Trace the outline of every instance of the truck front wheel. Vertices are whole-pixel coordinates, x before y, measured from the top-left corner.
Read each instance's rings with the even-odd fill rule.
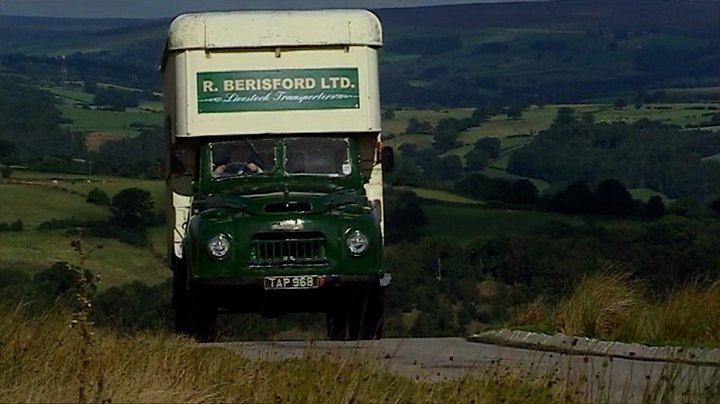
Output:
[[[175,332],[191,336],[201,342],[210,342],[215,340],[217,336],[216,327],[217,311],[216,307],[210,304],[204,303],[200,299],[192,297],[188,289],[187,272],[184,259],[173,257],[172,267],[173,273],[173,302],[175,318]]]
[[[350,340],[369,340],[382,338],[384,322],[384,288],[377,291],[369,291],[361,295],[351,307],[349,313],[349,324],[348,328]]]
[[[173,256],[172,260],[173,280],[173,303],[175,318],[175,333],[190,334],[191,330],[190,316],[189,295],[187,288],[187,271],[183,260]]]
[[[214,342],[217,338],[217,331],[216,327],[217,317],[217,308],[211,305],[195,302],[195,303],[190,312],[190,334],[199,342]]]
[[[331,340],[342,341],[346,339],[347,328],[348,324],[348,311],[344,308],[338,308],[332,311],[331,311],[326,314],[327,326],[327,338]]]

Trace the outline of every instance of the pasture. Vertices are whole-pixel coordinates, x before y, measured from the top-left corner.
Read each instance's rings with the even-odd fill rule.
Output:
[[[428,204],[422,206],[428,218],[429,223],[424,232],[427,237],[445,237],[463,243],[473,239],[496,237],[502,235],[516,235],[524,233],[531,229],[550,221],[563,222],[572,225],[579,225],[583,223],[583,217],[536,211],[505,209],[488,209],[476,206],[449,204]]]
[[[13,175],[14,180],[33,183],[36,187],[58,191],[68,191],[79,201],[88,206],[94,206],[84,202],[85,197],[93,188],[98,188],[104,191],[111,198],[120,191],[127,188],[138,188],[146,190],[151,194],[156,211],[162,210],[165,202],[165,183],[160,180],[148,180],[127,178],[86,175],[64,174],[33,172],[20,170],[14,170]],[[56,192],[51,195],[57,195],[62,192]]]
[[[54,93],[62,103],[58,106],[64,119],[71,120],[73,123],[66,123],[61,126],[73,130],[83,132],[98,132],[107,134],[127,136],[134,136],[138,134],[138,130],[132,124],[163,126],[162,113],[162,104],[158,101],[141,101],[137,108],[129,108],[124,111],[114,111],[94,108],[90,106],[93,101],[94,95],[83,91],[78,83],[74,86],[49,86],[40,88]],[[98,87],[109,87],[103,83],[98,83]],[[125,89],[131,91],[134,89]]]
[[[87,203],[83,195],[75,194],[46,186],[38,185],[10,184],[0,184],[0,222],[11,222],[19,219],[23,222],[25,229],[33,229],[43,222],[53,219],[62,219],[74,217],[83,220],[101,221],[110,217],[109,209]]]
[[[153,248],[128,245],[112,239],[83,236],[81,240],[84,250],[90,251],[83,266],[93,273],[101,276],[100,289],[137,281],[149,284],[161,283],[171,275],[160,254]],[[75,237],[66,230],[36,231],[29,231],[0,233],[0,269],[20,269],[33,273],[44,270],[52,266],[55,262],[62,261],[75,265],[80,265],[79,257],[70,244]]]
[[[40,223],[54,219],[74,218],[84,221],[102,221],[110,218],[110,209],[85,202],[86,193],[96,187],[104,190],[111,197],[122,189],[136,187],[148,190],[154,197],[156,210],[163,210],[163,200],[164,190],[162,182],[111,178],[87,177],[93,180],[73,176],[24,172],[19,171],[14,179],[23,183],[0,184],[0,222],[13,222],[21,219],[25,229],[20,232],[0,232],[0,269],[22,268],[34,273],[48,268],[59,260],[79,265],[79,257],[69,244],[76,237],[70,229],[43,231],[35,230]],[[164,281],[170,274],[164,262],[165,252],[165,225],[148,229],[149,246],[133,246],[111,239],[82,236],[81,240],[86,250],[94,250],[86,260],[85,267],[102,277],[100,289],[133,281],[139,281],[150,284]]]

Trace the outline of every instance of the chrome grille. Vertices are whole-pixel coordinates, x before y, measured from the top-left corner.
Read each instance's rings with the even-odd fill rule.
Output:
[[[286,266],[325,266],[328,262],[326,251],[326,241],[324,235],[318,232],[279,232],[277,233],[265,233],[255,234],[251,240],[250,263],[251,268]]]

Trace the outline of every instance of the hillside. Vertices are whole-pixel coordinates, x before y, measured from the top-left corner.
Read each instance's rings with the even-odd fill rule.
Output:
[[[596,97],[605,97],[645,89],[706,87],[720,84],[720,50],[717,39],[720,3],[711,1],[690,2],[646,0],[624,1],[594,1],[587,0],[465,5],[375,10],[383,22],[385,46],[380,54],[384,104],[417,105],[471,106],[490,101],[509,103],[537,100],[571,102]],[[36,70],[38,62],[56,66],[59,73],[64,62],[69,76],[90,77],[132,87],[160,89],[157,72],[169,20],[74,20],[1,17],[5,23],[0,32],[0,53],[50,58],[33,60]],[[14,64],[4,61],[4,66],[16,71]],[[66,55],[65,61],[51,58]]]
[[[720,49],[716,24],[720,2],[634,1],[557,1],[538,3],[489,4],[377,10],[384,23],[385,45],[380,54],[384,141],[395,149],[396,171],[383,177],[388,186],[384,203],[387,237],[383,268],[393,274],[394,285],[387,302],[387,336],[456,336],[515,319],[519,312],[539,302],[551,308],[582,279],[609,268],[631,273],[655,296],[665,296],[690,281],[720,279],[720,163]],[[77,261],[70,243],[79,225],[96,233],[84,233],[89,247],[102,243],[106,247],[86,262],[87,269],[103,278],[100,288],[107,323],[136,330],[171,322],[163,221],[167,144],[161,104],[159,62],[169,20],[74,20],[0,17],[8,23],[0,34],[0,214],[0,290],[4,280],[21,279],[4,292],[15,298],[19,292],[45,293],[44,279],[64,272],[58,261]],[[96,186],[110,197],[131,186],[149,190],[156,204],[141,228],[129,233],[112,222],[109,205],[86,201]],[[269,337],[296,327],[319,327],[325,320],[316,315],[268,322],[240,317],[244,337]],[[116,316],[115,308],[134,312]],[[39,229],[49,221],[52,229]]]

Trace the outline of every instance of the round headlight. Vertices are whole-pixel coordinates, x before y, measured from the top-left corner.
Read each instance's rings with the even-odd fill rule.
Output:
[[[207,246],[210,256],[216,259],[222,259],[226,258],[230,250],[230,242],[228,238],[224,235],[220,234],[215,236],[208,242]]]
[[[368,239],[365,235],[358,230],[355,230],[350,233],[346,239],[347,247],[350,253],[354,255],[360,255],[364,253],[367,249],[369,244]]]

